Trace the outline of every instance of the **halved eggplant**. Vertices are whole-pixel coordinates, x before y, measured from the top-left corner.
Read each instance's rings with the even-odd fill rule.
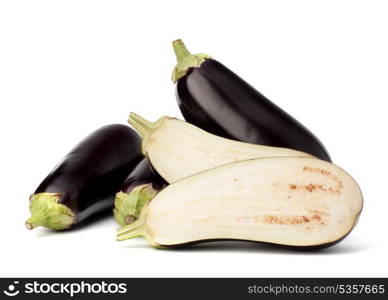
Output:
[[[63,230],[71,227],[97,214],[112,210],[115,195],[128,175],[142,159],[140,136],[129,126],[114,124],[100,128],[88,136],[81,142],[68,154],[62,160],[43,181],[30,198],[30,206],[31,216],[25,224],[28,230],[38,226],[42,226],[56,230]]]
[[[118,240],[124,240],[143,235],[154,247],[174,247],[203,241],[225,239],[252,241],[299,247],[320,247],[332,245],[347,235],[355,225],[362,209],[363,199],[358,185],[350,175],[336,165],[317,159],[297,157],[275,157],[255,159],[231,163],[188,177],[170,185],[156,195],[154,199],[145,206],[138,221],[118,231]]]
[[[254,158],[280,156],[302,156],[311,157],[311,155],[306,153],[290,149],[250,144],[226,139],[209,133],[189,123],[174,118],[166,117],[161,118],[153,124],[134,113],[130,113],[129,122],[143,136],[142,145],[142,149],[143,153],[150,161],[152,165],[156,170],[167,182],[172,183],[178,180],[211,168],[232,162]]]
[[[269,100],[253,87],[221,63],[205,54],[191,54],[186,48],[182,40],[175,40],[173,44],[178,63],[174,69],[172,79],[176,87],[176,96],[179,107],[186,121],[211,133],[234,140],[256,144],[289,148],[309,153],[321,159],[330,161],[330,156],[321,142],[308,129],[282,109]]]
[[[137,219],[144,204],[151,200],[167,183],[162,177],[153,170],[147,158],[144,158],[128,176],[125,180],[120,190],[116,195],[114,203],[114,216],[117,223],[122,226],[133,223]]]

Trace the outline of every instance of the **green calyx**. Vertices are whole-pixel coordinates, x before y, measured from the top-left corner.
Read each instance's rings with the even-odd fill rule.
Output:
[[[153,241],[152,235],[151,234],[148,229],[146,222],[148,211],[148,206],[150,202],[147,202],[143,207],[140,214],[139,219],[134,222],[131,224],[127,225],[123,227],[117,231],[117,241],[122,241],[134,238],[140,237],[144,237],[153,247],[158,248],[162,248],[160,245]]]
[[[201,53],[197,54],[191,54],[187,49],[185,45],[181,39],[173,41],[173,48],[177,59],[177,63],[173,71],[172,76],[172,81],[175,82],[184,76],[190,68],[199,67],[207,59],[211,58],[209,55]]]
[[[122,192],[117,193],[114,204],[115,206],[113,210],[115,219],[117,223],[121,226],[125,226],[134,222],[138,219],[143,206],[155,196],[157,192],[152,186],[151,182],[150,184],[146,184],[135,187],[130,193],[126,193]]]
[[[38,193],[30,196],[30,204],[29,208],[31,213],[31,217],[26,221],[25,225],[27,229],[31,230],[39,226],[46,227],[55,230],[63,230],[69,228],[75,221],[75,215],[73,211],[65,205],[58,203],[60,199],[60,195],[57,193]]]
[[[132,112],[129,116],[128,123],[137,130],[142,137],[142,151],[143,155],[147,156],[147,152],[146,150],[149,139],[153,132],[155,132],[162,124],[165,120],[170,119],[169,117],[163,117],[158,120],[155,122],[151,122],[141,117],[141,116],[137,114]]]

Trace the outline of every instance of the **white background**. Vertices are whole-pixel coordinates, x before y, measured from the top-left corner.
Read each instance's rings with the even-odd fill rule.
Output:
[[[0,123],[1,132],[0,179],[0,276],[387,276],[388,230],[387,160],[388,42],[388,1],[209,1],[78,1],[0,1]],[[320,252],[304,253],[276,249],[258,244],[242,243],[216,243],[179,250],[155,250],[142,239],[115,242],[116,225],[112,219],[107,219],[75,231],[59,233],[40,228],[29,232],[23,226],[28,215],[28,197],[64,154],[85,136],[96,128],[109,123],[125,123],[129,112],[136,111],[152,121],[163,115],[180,116],[174,97],[174,87],[170,80],[171,71],[175,63],[170,41],[181,37],[193,52],[205,52],[222,62],[311,129],[327,146],[334,161],[355,177],[363,190],[365,207],[357,227],[341,244]]]

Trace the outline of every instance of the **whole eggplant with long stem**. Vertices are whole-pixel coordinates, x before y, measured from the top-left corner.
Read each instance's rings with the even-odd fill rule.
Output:
[[[117,124],[113,124],[101,128],[92,133],[81,142],[68,154],[64,158],[43,181],[30,198],[30,206],[31,216],[26,223],[28,230],[39,226],[43,226],[55,230],[64,230],[87,219],[96,214],[111,210],[113,206],[115,195],[128,175],[142,159],[140,136],[128,126]]]
[[[218,61],[205,54],[191,54],[181,40],[174,40],[173,45],[178,63],[174,69],[172,79],[176,84],[176,97],[181,111],[185,119],[189,122],[211,133],[227,138],[250,143],[289,148],[309,153],[323,160],[330,161],[330,156],[320,141],[304,126],[286,112],[277,106],[245,81]]]
[[[128,176],[125,180],[120,190],[116,195],[114,203],[114,216],[117,223],[122,226],[133,223],[134,221],[138,219],[142,207],[156,195],[161,189],[167,185],[167,182],[156,172],[152,168],[147,158],[144,158]]]

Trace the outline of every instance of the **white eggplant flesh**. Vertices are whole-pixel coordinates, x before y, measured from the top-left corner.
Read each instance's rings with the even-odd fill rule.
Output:
[[[363,199],[359,186],[351,176],[338,166],[319,159],[295,157],[277,157],[273,158],[261,158],[231,163],[186,178],[170,185],[160,192],[143,209],[138,221],[119,230],[117,240],[124,240],[143,235],[154,247],[168,247],[213,240],[245,240],[283,245],[304,247],[329,246],[339,241],[347,235],[356,224],[363,206]]]
[[[150,161],[152,165],[163,178],[170,183],[209,169],[229,163],[248,159],[266,157],[292,156],[313,157],[312,155],[299,151],[291,149],[251,144],[231,140],[214,135],[184,121],[168,117],[163,117],[156,122],[152,123],[144,119],[135,113],[130,113],[129,122],[143,137],[142,144],[142,149],[143,153]]]

